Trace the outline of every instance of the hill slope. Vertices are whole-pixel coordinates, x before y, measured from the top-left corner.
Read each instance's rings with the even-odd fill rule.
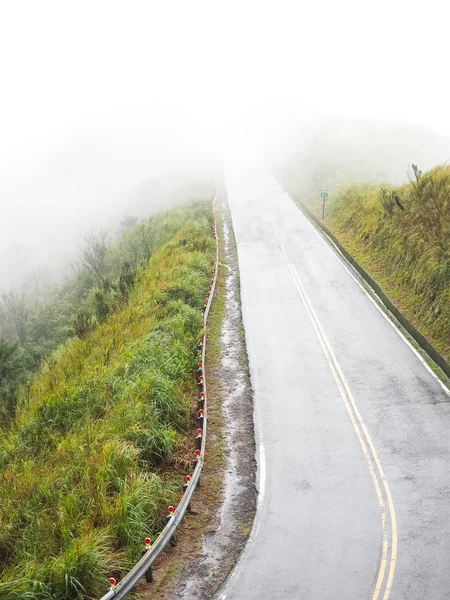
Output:
[[[377,279],[401,310],[446,358],[450,360],[450,343],[448,335],[450,324],[450,167],[437,167],[423,174],[419,170],[409,184],[397,188],[377,185],[348,186],[339,191],[330,208],[326,224],[353,256]]]
[[[211,233],[212,217],[209,202],[199,202],[161,214],[153,223],[153,235],[164,242],[138,272],[125,301],[114,304],[114,310],[78,339],[69,340],[47,362],[21,396],[16,416],[9,430],[0,435],[0,597],[9,599],[50,600],[97,597],[103,593],[108,574],[119,574],[139,557],[143,538],[158,532],[163,525],[161,508],[174,499],[182,478],[166,468],[189,428],[191,400],[196,397],[195,370],[197,355],[197,342],[203,325],[200,311],[214,262],[215,244]]]

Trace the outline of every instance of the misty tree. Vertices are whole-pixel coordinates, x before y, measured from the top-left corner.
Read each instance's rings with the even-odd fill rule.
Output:
[[[91,331],[92,327],[92,320],[90,314],[85,310],[81,310],[75,317],[73,325],[74,329],[73,333],[79,338],[81,339],[85,338],[87,334]]]
[[[12,328],[12,324],[9,318],[8,310],[2,298],[0,301],[0,339],[9,340],[13,339],[14,337]]]
[[[107,274],[108,270],[106,260],[108,250],[110,245],[108,239],[108,232],[101,231],[99,232],[92,232],[84,237],[86,245],[82,251],[84,260],[85,267],[90,271],[104,284],[107,279]]]
[[[119,278],[124,268],[124,260],[130,264],[131,268],[135,271],[151,257],[153,253],[155,244],[154,219],[155,218],[151,217],[143,222],[141,222],[131,229],[125,231],[118,244],[112,247],[108,255],[109,260],[108,264],[111,266],[111,270]]]
[[[119,237],[121,236],[126,232],[131,229],[136,225],[138,221],[137,217],[130,216],[126,216],[122,222],[120,223],[120,227],[117,234]]]
[[[29,299],[24,293],[20,294],[11,290],[8,294],[3,294],[2,299],[2,315],[1,322],[5,330],[2,337],[16,339],[22,342],[27,341],[27,332],[30,314],[30,304]]]
[[[23,376],[25,372],[25,367],[23,359],[21,355],[18,343],[9,343],[0,339],[0,418],[11,417],[14,413],[16,402],[17,393],[22,381]]]
[[[419,181],[420,178],[423,174],[422,170],[419,169],[417,165],[413,164],[412,163],[412,168],[416,181]]]
[[[154,218],[150,217],[141,227],[136,228],[141,237],[141,246],[143,253],[143,257],[144,261],[148,260],[152,256],[154,248]]]
[[[121,271],[119,279],[119,290],[121,294],[123,301],[128,299],[129,292],[132,288],[135,282],[135,278],[136,274],[127,260],[122,265]]]
[[[95,315],[97,319],[100,323],[105,321],[111,311],[111,304],[108,297],[107,290],[96,290],[94,294],[95,304]]]

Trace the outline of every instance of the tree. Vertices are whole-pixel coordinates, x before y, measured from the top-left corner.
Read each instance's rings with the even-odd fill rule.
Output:
[[[133,287],[135,280],[135,272],[128,261],[125,261],[122,265],[121,271],[119,279],[119,290],[121,294],[123,300],[127,300],[130,289]]]
[[[20,354],[18,343],[9,343],[0,339],[0,416],[3,412],[3,417],[12,417],[15,410],[17,393],[25,372],[25,366],[23,358]]]
[[[86,310],[81,310],[76,316],[74,320],[74,330],[73,332],[78,338],[83,339],[88,334],[92,327],[92,320],[90,316]]]
[[[86,244],[85,248],[83,250],[82,249],[85,267],[89,270],[104,284],[107,278],[107,270],[106,258],[109,247],[108,232],[102,231],[98,232],[92,232],[84,237]]]
[[[412,165],[412,169],[417,182],[423,174],[423,172],[419,169],[417,165],[413,164]]]
[[[136,225],[138,221],[138,217],[126,216],[122,222],[121,221],[120,227],[117,234],[120,237],[127,231],[131,229]]]
[[[12,291],[7,294],[4,294],[2,299],[3,311],[2,321],[6,321],[7,324],[12,331],[12,335],[21,342],[25,342],[27,339],[27,335],[30,313],[30,303],[28,297],[24,294],[20,294],[14,291]]]

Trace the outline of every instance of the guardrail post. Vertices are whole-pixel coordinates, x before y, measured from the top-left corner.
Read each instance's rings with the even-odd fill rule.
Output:
[[[147,583],[152,583],[153,581],[152,568],[151,564],[145,574],[145,578]],[[143,550],[142,551],[142,555],[143,557],[146,553],[151,547],[151,542],[150,538],[145,538],[145,546]]]
[[[199,393],[198,405],[198,409],[204,410],[205,396],[204,392],[203,391]]]
[[[193,462],[193,469],[195,470],[197,463],[200,457],[201,451],[196,449],[195,453],[196,455],[196,457]]]
[[[167,521],[169,521],[172,517],[174,513],[174,508],[173,506],[169,506],[168,509],[168,513],[169,513],[166,518]],[[175,533],[170,539],[170,541],[169,542],[172,547],[175,547],[177,542],[176,543]]]
[[[195,468],[197,463],[200,459],[201,455],[201,449],[196,449],[195,452],[196,456],[196,460],[194,462],[194,470]],[[200,486],[200,477],[199,475],[197,482],[196,488],[197,490]]]
[[[151,565],[147,571],[146,570],[145,578],[147,583],[151,583],[153,582],[152,567]]]
[[[197,418],[197,427],[203,429],[204,417],[204,411],[203,409],[199,409],[199,415]]]
[[[189,486],[191,479],[190,475],[186,475],[185,478],[185,483],[183,484],[183,488],[184,494],[187,490],[187,489]],[[189,502],[187,509],[188,512],[191,513],[191,503]]]
[[[197,450],[201,450],[202,438],[203,430],[200,428],[198,428],[197,431],[197,436],[195,439],[195,445]]]

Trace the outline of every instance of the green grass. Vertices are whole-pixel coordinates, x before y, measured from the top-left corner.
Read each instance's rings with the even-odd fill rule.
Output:
[[[448,336],[450,318],[450,167],[440,166],[424,174],[419,173],[410,184],[397,188],[373,185],[348,186],[338,192],[325,223],[352,255],[376,278],[400,309],[410,320],[449,361],[450,357],[450,341]]]
[[[159,248],[139,271],[126,303],[118,304],[110,315],[83,338],[69,340],[48,361],[21,395],[16,416],[9,430],[0,434],[0,597],[17,600],[57,600],[77,598],[98,598],[107,590],[107,577],[112,574],[119,578],[139,558],[145,535],[154,537],[164,525],[165,507],[174,501],[180,482],[167,469],[172,455],[190,426],[190,408],[196,396],[195,372],[198,338],[202,331],[202,316],[199,311],[214,263],[215,243],[211,234],[212,216],[209,202],[199,202],[161,214],[152,220],[153,238]]]

